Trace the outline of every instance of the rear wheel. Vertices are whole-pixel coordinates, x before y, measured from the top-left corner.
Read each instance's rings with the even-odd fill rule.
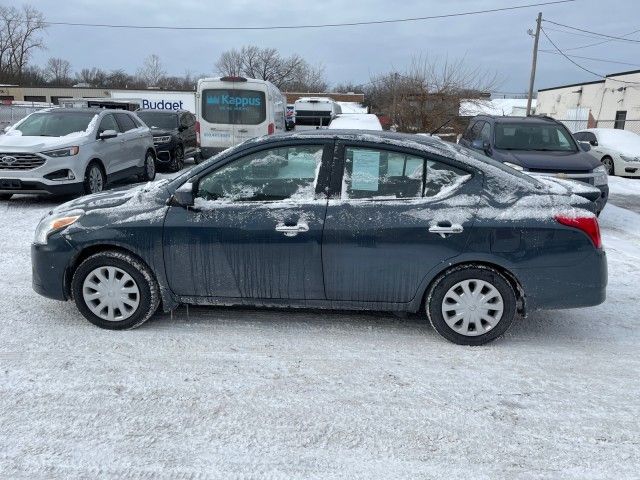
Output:
[[[160,301],[159,289],[151,270],[135,257],[125,253],[113,251],[108,251],[92,255],[82,262],[75,272],[72,281],[72,294],[77,307],[84,317],[92,323],[102,328],[117,330],[134,328],[142,324],[156,312]]]
[[[608,175],[615,176],[615,166],[614,162],[612,158],[608,156],[605,156],[602,160],[603,165],[604,165],[607,170]]]
[[[150,151],[146,153],[143,171],[139,176],[141,181],[154,181],[156,174],[155,155]]]
[[[184,150],[182,146],[178,145],[175,149],[172,160],[169,167],[170,171],[175,172],[180,171],[184,166]]]
[[[98,193],[103,191],[106,185],[106,177],[104,172],[100,164],[95,161],[89,164],[85,173],[84,184],[84,190],[86,194],[91,194]]]
[[[499,337],[507,330],[515,318],[517,299],[513,288],[507,279],[500,273],[490,268],[469,266],[451,270],[440,276],[434,283],[427,297],[425,308],[431,324],[438,333],[448,340],[461,345],[482,345]]]
[[[14,194],[0,194],[0,201],[6,201],[11,199],[13,195]]]
[[[204,159],[202,154],[203,153],[199,151],[195,153],[193,157],[194,159],[194,163],[197,164],[201,163]]]

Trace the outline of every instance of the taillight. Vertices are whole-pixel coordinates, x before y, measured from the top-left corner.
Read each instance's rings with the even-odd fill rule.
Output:
[[[195,126],[196,136],[196,140],[199,147],[201,143],[200,132],[200,122],[198,121],[196,121]]]
[[[271,135],[275,133],[275,127],[274,123],[270,123],[268,126],[268,135]]]
[[[595,247],[599,249],[602,248],[602,243],[599,225],[596,217],[575,217],[561,214],[554,217],[557,222],[567,226],[579,229],[588,235]]]

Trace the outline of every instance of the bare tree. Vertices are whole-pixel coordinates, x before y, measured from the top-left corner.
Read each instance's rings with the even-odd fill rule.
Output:
[[[153,53],[146,58],[141,68],[138,70],[137,75],[148,87],[157,87],[160,82],[166,74],[159,56]]]
[[[48,59],[43,71],[43,74],[50,84],[57,86],[66,86],[72,83],[71,80],[71,63],[65,59],[52,57]]]
[[[20,9],[13,7],[0,6],[0,76],[6,80],[20,80],[33,52],[38,49],[45,48],[41,35],[47,26],[41,13],[32,7],[24,6]]]
[[[457,124],[461,99],[469,99],[474,102],[482,102],[497,85],[496,75],[468,63],[464,58],[457,60],[431,58],[421,55],[413,57],[408,68],[404,72],[395,71],[372,77],[370,83],[364,88],[367,106],[371,107],[372,111],[388,115],[399,130],[410,132],[429,132],[450,121],[449,127],[459,131],[462,126]]]
[[[76,83],[86,84],[93,87],[99,87],[104,86],[107,75],[105,71],[99,68],[94,67],[90,68],[84,68],[77,72],[75,76]]]
[[[262,48],[255,46],[244,46],[239,50],[233,49],[223,53],[215,65],[218,72],[223,75],[237,76],[238,75],[270,81],[281,89],[289,89],[294,86],[305,84],[304,91],[309,87],[327,87],[323,79],[324,72],[322,67],[312,67],[301,57],[297,53],[285,58],[274,48]]]

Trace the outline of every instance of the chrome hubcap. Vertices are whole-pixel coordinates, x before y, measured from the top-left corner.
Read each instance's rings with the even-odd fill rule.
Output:
[[[495,327],[502,318],[504,307],[503,299],[499,291],[490,283],[477,279],[468,279],[460,282],[451,287],[445,295],[442,304],[442,315],[448,326],[457,333],[467,336],[478,336],[488,332]]]
[[[84,280],[82,292],[84,301],[90,310],[101,319],[109,321],[119,321],[126,320],[134,314],[140,304],[140,292],[136,283],[128,273],[117,267],[105,266],[94,269]]]
[[[103,187],[103,179],[102,174],[98,167],[93,166],[89,173],[89,184],[91,192],[95,193],[102,191]]]

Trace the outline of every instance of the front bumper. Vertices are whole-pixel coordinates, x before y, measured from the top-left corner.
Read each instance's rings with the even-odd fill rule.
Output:
[[[31,249],[32,271],[32,286],[35,292],[48,298],[64,301],[70,299],[70,292],[68,291],[69,279],[66,278],[68,267],[71,263],[77,251],[59,234],[53,234],[46,245],[42,245],[32,244]]]
[[[43,181],[29,178],[4,178],[0,171],[0,193],[5,194],[30,194],[53,195],[75,195],[84,193],[84,186],[83,182],[77,182],[72,183],[62,182],[55,182],[51,181],[47,183]]]

